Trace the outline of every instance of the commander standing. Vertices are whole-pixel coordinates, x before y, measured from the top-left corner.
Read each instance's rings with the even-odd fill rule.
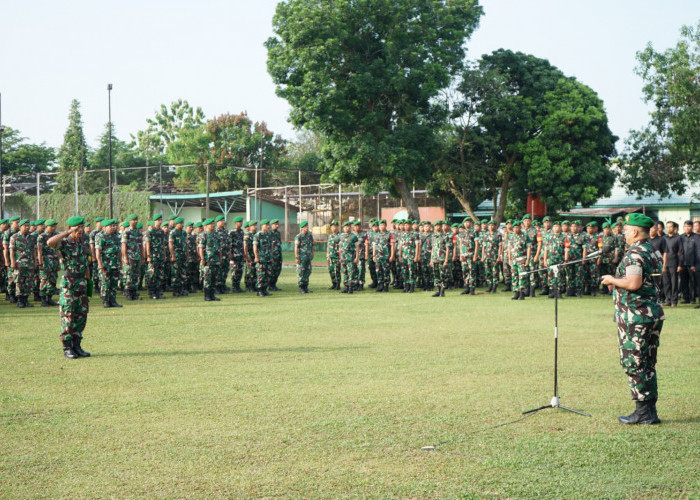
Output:
[[[615,318],[617,322],[621,364],[628,377],[633,400],[636,402],[636,409],[631,415],[618,417],[621,424],[660,424],[656,409],[656,403],[658,396],[657,377],[655,367],[660,334],[665,317],[660,301],[659,292],[653,276],[661,272],[662,262],[656,255],[649,240],[649,230],[654,224],[653,220],[645,215],[633,212],[625,217],[624,235],[628,247],[617,269],[615,277],[607,274],[601,278],[602,284],[608,285],[613,293],[615,304]]]

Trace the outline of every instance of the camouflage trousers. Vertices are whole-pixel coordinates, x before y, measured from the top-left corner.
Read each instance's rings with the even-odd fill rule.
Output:
[[[376,267],[372,261],[371,258],[371,252],[370,255],[370,259],[367,266],[369,269],[370,277],[372,281],[372,283],[377,283],[377,274]]]
[[[484,263],[485,273],[485,284],[490,287],[495,286],[498,284],[499,267],[497,259],[488,259],[488,257]]]
[[[333,285],[340,284],[341,280],[341,273],[340,258],[332,256],[328,258],[328,265],[329,273]]]
[[[354,282],[361,285],[365,285],[366,267],[366,259],[359,259],[359,263],[355,267],[355,273],[353,277]]]
[[[246,288],[253,289],[257,287],[257,283],[256,266],[254,262],[247,262],[245,272],[245,282]]]
[[[11,267],[6,267],[7,290],[7,293],[14,294],[16,294],[16,284],[15,280],[14,271]]]
[[[296,265],[297,269],[297,282],[299,287],[304,287],[308,286],[309,282],[309,278],[312,270],[312,261],[309,259],[300,259],[300,263]]]
[[[162,291],[165,290],[166,278],[166,267],[164,261],[157,259],[152,259],[152,261],[148,263],[147,276],[146,275],[147,288],[150,290],[158,290]]]
[[[35,294],[39,294],[41,289],[41,285],[40,274],[38,270],[39,269],[35,269],[33,279],[33,283],[32,290]]]
[[[187,285],[190,291],[194,292],[198,289],[199,285],[199,263],[196,261],[188,261],[187,264]]]
[[[101,285],[101,277],[99,269],[99,266],[97,262],[92,262],[90,265],[91,271],[90,273],[93,280],[94,290],[99,292]]]
[[[141,276],[141,260],[129,260],[127,265],[124,266],[124,280],[125,278],[124,286],[126,290],[134,292],[138,290],[140,282]]]
[[[170,257],[168,253],[165,254],[167,255],[163,257],[162,266],[163,268],[161,286],[160,290],[165,290],[171,287],[170,286],[172,275],[172,264],[170,260]]]
[[[438,263],[433,263],[433,270],[434,280],[435,286],[445,286],[447,277],[450,276],[450,266],[444,266],[442,262]]]
[[[86,325],[89,308],[89,300],[86,294],[87,279],[83,276],[68,275],[64,274],[61,281],[61,289],[59,303],[59,313],[61,320],[61,330],[60,337],[61,341],[70,340],[74,337],[82,338],[84,329]]]
[[[610,260],[606,261],[607,260],[602,260],[600,265],[599,268],[599,272],[601,276],[604,275],[614,275],[616,266]]]
[[[45,259],[43,269],[40,269],[39,273],[41,282],[40,291],[42,297],[48,298],[58,293],[58,290],[56,286],[58,271],[58,261],[52,261]]]
[[[16,288],[16,296],[29,296],[32,292],[34,284],[35,270],[30,267],[21,267],[13,272]]]
[[[208,262],[207,266],[202,266],[203,270],[202,283],[203,290],[206,292],[212,291],[216,285],[216,277],[219,272],[219,264],[214,262]]]
[[[404,276],[403,280],[404,284],[415,284],[416,280],[418,276],[418,263],[414,262],[412,258],[404,258],[403,266],[404,272]]]
[[[504,261],[502,265],[503,265],[503,280],[505,285],[507,286],[511,284],[512,282],[512,272],[511,267],[508,263]]]
[[[390,263],[388,258],[384,258],[378,257],[374,263],[377,279],[377,283],[386,287],[390,286],[391,278],[391,272]]]
[[[340,266],[341,270],[343,279],[343,285],[348,286],[354,284],[353,278],[354,278],[356,266],[355,262],[352,260],[340,260]]]
[[[430,287],[434,285],[433,273],[433,269],[428,258],[421,261],[420,271],[422,283],[423,286]]]
[[[461,261],[462,277],[465,288],[466,287],[474,288],[477,284],[478,272],[478,262],[473,261],[473,256],[466,256],[465,259]]]
[[[538,288],[544,286],[544,284],[541,280],[540,272],[535,272],[528,275],[529,285],[534,288]],[[527,272],[533,271],[537,268],[538,264],[532,261],[527,267]]]
[[[399,267],[396,261],[392,262],[389,262],[391,276],[392,278],[391,282],[400,281],[400,277],[398,275],[398,267]]]
[[[511,267],[512,285],[513,291],[524,291],[529,282],[529,276],[527,275],[521,276],[520,273],[527,271],[528,267],[524,261],[520,262],[514,261]]]
[[[278,279],[281,273],[282,267],[282,256],[281,254],[277,256],[274,256],[272,261],[270,264],[270,282],[272,285],[276,285]]]
[[[626,323],[621,317],[618,321],[618,335],[621,365],[628,377],[632,397],[634,401],[656,400],[658,396],[657,374],[655,368],[660,335],[664,320],[657,320],[652,323]]]
[[[547,271],[547,285],[550,291],[551,292],[555,291],[559,291],[560,294],[564,292],[566,287],[566,283],[565,272],[563,268],[559,267],[557,273],[555,274],[554,270],[550,268]],[[563,261],[552,261],[546,265],[551,266],[558,264],[561,264]]]
[[[476,283],[478,287],[482,287],[484,285],[485,281],[486,270],[485,265],[481,260],[477,260],[477,272]]]
[[[119,272],[119,267],[105,267],[100,273],[99,279],[102,285],[100,289],[100,295],[103,300],[115,300],[118,288]]]
[[[233,287],[239,286],[243,275],[244,269],[244,259],[241,255],[241,257],[235,257],[232,261],[233,263],[231,271],[231,279]]]
[[[220,265],[216,276],[215,285],[216,288],[224,288],[226,285],[226,280],[227,280],[230,267],[230,263],[228,259],[224,258]]]
[[[582,263],[583,269],[583,281],[584,285],[594,289],[598,286],[599,278],[599,269],[595,261],[591,261]]]
[[[272,262],[261,262],[256,263],[256,270],[257,286],[258,290],[266,289],[270,283],[271,272]]]
[[[8,291],[7,276],[7,269],[4,265],[0,265],[0,293],[3,293]]]
[[[566,273],[567,287],[577,293],[582,291],[583,281],[583,267],[581,263],[566,266]]]
[[[176,257],[175,262],[171,262],[171,287],[175,290],[184,290],[188,283],[189,273],[188,264],[184,256]]]

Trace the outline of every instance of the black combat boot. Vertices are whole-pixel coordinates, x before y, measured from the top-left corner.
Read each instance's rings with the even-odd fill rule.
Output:
[[[470,289],[471,288],[467,287],[461,292],[460,291],[460,295],[468,295],[470,293]]]
[[[48,296],[46,299],[47,305],[50,306],[58,306],[59,304],[53,300],[51,296]]]
[[[383,291],[383,284],[378,284],[376,287],[375,292],[377,292],[378,293]]]
[[[25,296],[18,296],[17,301],[17,307],[20,308],[24,308],[28,306],[26,304],[25,306],[24,297]]]
[[[494,284],[492,288],[491,294],[492,293],[497,293],[498,291],[497,289],[498,285],[496,284]]]
[[[475,288],[477,287],[470,287],[470,295],[475,295]]]
[[[215,295],[215,291],[214,288],[210,288],[209,291],[209,296],[211,301],[220,301],[221,299]]]
[[[415,284],[411,284],[410,287],[408,294],[409,293],[415,293]]]
[[[155,289],[150,289],[149,292],[149,297],[153,300],[157,300],[158,298],[158,297],[157,293]]]
[[[597,286],[592,286],[591,289],[591,294],[594,298],[595,297],[597,296]]]
[[[584,288],[583,295],[590,296],[591,294],[591,289],[589,285],[586,285]]]
[[[89,352],[85,351],[81,348],[81,344],[82,338],[74,335],[73,340],[73,351],[80,357],[90,357],[91,355]]]
[[[354,290],[354,285],[352,284],[350,284],[348,288],[348,294],[353,294]]]
[[[116,302],[116,298],[114,297],[113,297],[109,299],[110,305],[110,307],[119,308],[123,307],[122,306],[122,305]]]
[[[14,291],[10,293],[10,297],[9,302],[13,304],[17,304],[18,302],[18,296],[17,296],[15,291]]]
[[[349,293],[348,290],[348,286],[345,286],[341,292],[341,293],[345,294]]]
[[[534,288],[530,288],[530,290],[529,297],[534,298],[535,296],[535,290]]]
[[[655,401],[648,401],[636,401],[636,407],[634,412],[627,416],[622,416],[618,417],[619,422],[623,424],[657,424],[661,422],[657,415],[655,409]]]
[[[519,291],[519,295],[517,300],[525,300],[525,292],[521,291],[520,293]]]
[[[520,291],[518,290],[517,289],[514,293],[513,298],[512,296],[511,300],[517,300],[519,299]]]
[[[443,287],[440,287],[440,295],[438,296],[442,297],[445,297],[445,286],[441,286]]]
[[[73,340],[71,339],[69,340],[63,340],[63,353],[66,358],[71,359],[76,359],[80,356],[74,351],[73,346]]]
[[[542,291],[541,291],[539,295],[543,296],[546,295],[550,295],[550,292],[548,287],[544,287]]]
[[[369,288],[371,288],[376,289],[378,286],[376,282],[372,282],[369,286]]]
[[[103,308],[110,308],[111,306],[110,301],[106,298],[102,300],[103,306]]]
[[[551,290],[550,291],[548,295],[548,298],[551,299],[555,298],[555,292]]]
[[[572,297],[574,296],[574,292],[573,289],[569,288],[567,288],[565,295],[567,297]]]
[[[33,297],[35,302],[40,302],[42,298],[41,297],[39,293],[39,292],[34,291],[36,292],[33,292]]]
[[[437,288],[436,292],[433,295],[432,293],[432,297],[440,297],[441,295],[441,286],[439,285],[435,288]]]
[[[46,297],[41,297],[41,307],[48,307],[48,305]]]

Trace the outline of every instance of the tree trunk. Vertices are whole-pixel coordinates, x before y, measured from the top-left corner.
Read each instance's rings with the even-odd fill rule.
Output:
[[[510,172],[506,170],[503,175],[503,181],[500,190],[500,197],[496,213],[496,222],[503,222],[505,209],[507,202],[507,197],[509,189],[510,179]]]
[[[471,219],[477,223],[478,219],[473,210],[469,201],[461,195],[461,192],[457,188],[452,180],[450,180],[448,188],[450,192],[454,195],[462,207],[468,214]]]
[[[406,207],[408,212],[408,217],[411,219],[420,220],[419,209],[414,197],[409,189],[405,179],[401,178],[394,178],[394,184],[401,196],[402,200]]]

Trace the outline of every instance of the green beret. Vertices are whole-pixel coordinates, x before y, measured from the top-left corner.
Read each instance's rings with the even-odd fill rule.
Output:
[[[178,217],[174,219],[174,223],[177,224],[184,223],[184,218],[182,217]]]
[[[233,222],[235,223],[239,222],[243,222],[244,220],[245,219],[241,216],[237,216],[233,218]]]
[[[134,214],[130,214],[127,218],[127,222],[138,219],[138,215]]]
[[[218,222],[223,220],[225,219],[224,215],[218,215],[214,219],[213,218],[214,222]]]
[[[394,217],[391,221],[391,223],[396,223],[397,221],[396,217],[395,219]]]
[[[347,221],[343,223],[342,226],[343,227],[345,227],[351,224],[351,221]]]
[[[122,227],[124,228],[128,228],[129,226],[129,221],[125,221],[122,223]]]
[[[332,226],[337,226],[339,225],[337,221],[333,220],[332,220],[329,225]]]
[[[561,224],[564,225],[564,224],[569,225],[570,223],[570,221],[569,221],[565,219],[561,221]]]
[[[512,224],[513,223],[513,219],[507,219],[506,222],[506,224],[510,224],[508,223]]]
[[[453,228],[457,228],[461,225],[458,223],[454,223],[450,226]]]
[[[162,214],[154,214],[151,220],[154,221],[161,219],[162,219]]]
[[[299,225],[300,228],[306,227],[308,225],[308,221],[302,221]]]
[[[269,224],[269,220],[267,219],[262,219],[260,222],[261,227],[263,225]]]
[[[206,226],[211,224],[215,221],[214,220],[213,218],[207,218],[209,219],[205,219],[202,223],[203,226]]]
[[[385,224],[387,223],[386,219],[380,219],[379,221],[379,225],[380,224],[384,223]]]
[[[137,229],[142,229],[144,225],[143,224],[142,222],[138,222],[136,226]]]
[[[489,220],[488,224],[491,225],[489,224],[494,224],[494,225],[498,223],[493,219],[491,219],[492,220]]]
[[[572,222],[573,224],[582,225],[582,223],[580,219],[577,219]]]
[[[250,220],[252,221],[249,221],[249,226],[254,226],[258,225],[258,222],[254,220]]]
[[[513,226],[520,226],[521,224],[521,220],[516,220],[518,219],[514,220],[513,221]]]
[[[596,227],[597,225],[598,224],[594,221],[590,221],[590,222],[586,224],[586,227]]]
[[[648,228],[654,226],[654,221],[649,217],[643,214],[639,213],[633,213],[626,215],[624,221],[625,225],[629,225]]]
[[[462,224],[464,224],[472,220],[470,217],[465,217],[462,222]]]
[[[608,222],[604,222],[602,225],[603,230],[604,229],[607,228],[610,228],[610,223]]]
[[[177,216],[173,214],[168,217],[168,221],[173,220],[173,221],[175,220]]]
[[[541,226],[541,223],[539,221],[535,220],[533,222],[533,226],[537,227]]]
[[[44,224],[46,219],[38,219],[35,221],[35,225],[39,225]]]
[[[248,228],[250,224],[249,221],[247,221],[243,223],[242,227],[244,228]]]
[[[522,217],[522,221],[526,220],[527,219],[531,219],[531,218],[530,214],[526,214]]]
[[[4,224],[8,222],[8,220],[4,218],[2,219],[0,219],[0,224]]]
[[[45,225],[48,226],[52,226],[57,225],[57,221],[54,219],[49,219],[45,221]]]
[[[377,218],[370,218],[368,222],[371,223],[377,220],[375,219]]]
[[[370,221],[370,225],[373,227],[374,226],[378,226],[380,222],[378,220],[374,219]]]
[[[271,219],[270,222],[270,224],[279,224],[279,220],[277,219]]]
[[[102,222],[106,219],[103,217],[96,217],[94,220],[95,223]]]
[[[359,220],[355,220],[353,223],[354,226],[361,226],[362,222],[358,219]]]
[[[69,227],[74,227],[85,223],[85,218],[81,216],[73,216],[66,221],[66,225]]]
[[[111,219],[106,219],[104,217],[102,221],[100,221],[103,226],[109,225],[111,223]]]
[[[194,225],[194,222],[191,221],[187,223],[186,222],[185,227],[189,227]]]
[[[14,216],[8,219],[9,222],[19,221],[20,219],[20,217],[18,216]]]
[[[29,222],[30,227],[31,226],[35,226],[37,225],[35,221],[31,220]]]
[[[23,219],[19,221],[19,226],[21,226],[25,224],[29,224],[27,223],[31,222],[27,219]]]
[[[202,226],[202,222],[200,221],[201,222],[197,222],[193,224],[193,227],[196,228],[201,228]]]

